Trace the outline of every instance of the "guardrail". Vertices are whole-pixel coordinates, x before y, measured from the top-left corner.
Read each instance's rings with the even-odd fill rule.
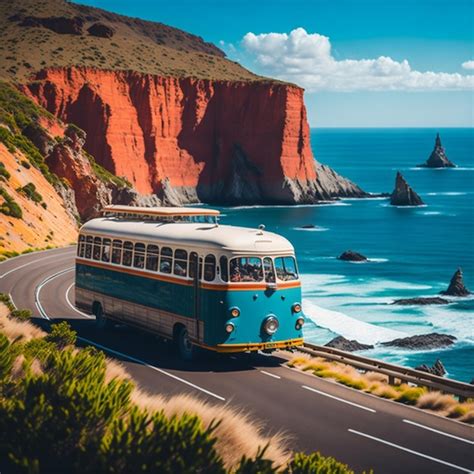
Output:
[[[321,357],[350,365],[358,369],[380,373],[388,376],[388,380],[390,384],[394,384],[397,379],[401,382],[408,382],[420,386],[450,394],[457,396],[461,402],[469,398],[474,398],[474,385],[434,375],[426,372],[413,369],[354,354],[342,350],[306,343],[298,348],[299,351],[315,356]]]

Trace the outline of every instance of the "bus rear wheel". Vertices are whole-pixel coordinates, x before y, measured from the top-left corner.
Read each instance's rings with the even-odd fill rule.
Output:
[[[183,360],[193,360],[196,356],[197,348],[190,340],[188,331],[186,327],[183,326],[179,328],[177,335],[177,341],[178,350],[180,355]]]
[[[96,327],[101,330],[106,328],[111,324],[105,315],[101,304],[97,302],[96,301],[93,305],[92,311],[96,318]]]

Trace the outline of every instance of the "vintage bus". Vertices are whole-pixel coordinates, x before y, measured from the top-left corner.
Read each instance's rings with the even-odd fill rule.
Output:
[[[291,348],[303,344],[302,328],[305,320],[301,305],[301,290],[294,250],[289,241],[279,235],[265,231],[262,225],[257,229],[218,224],[219,210],[191,208],[145,208],[113,205],[105,207],[101,217],[89,221],[80,228],[76,262],[75,301],[78,308],[95,315],[98,328],[106,328],[111,322],[126,323],[175,341],[183,358],[192,359],[198,347],[225,353]]]

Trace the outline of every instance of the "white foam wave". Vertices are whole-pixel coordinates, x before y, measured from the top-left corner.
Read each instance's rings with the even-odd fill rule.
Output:
[[[295,227],[292,229],[299,231],[303,231],[318,232],[322,232],[327,231],[330,229],[328,228],[317,226],[316,226],[309,228],[299,227]]]
[[[424,193],[424,195],[431,196],[457,196],[466,195],[469,193],[465,192],[456,192],[452,191],[454,192],[434,192]]]
[[[354,339],[365,344],[377,344],[375,343],[390,341],[397,338],[407,336],[403,332],[385,328],[364,322],[348,316],[342,312],[326,309],[319,306],[307,299],[303,299],[303,304],[304,314],[316,324],[348,339]]]
[[[427,211],[425,212],[420,213],[423,215],[439,215],[444,214],[438,211]]]
[[[387,203],[383,204],[380,204],[381,207],[394,207],[400,209],[409,209],[424,208],[429,207],[425,204],[417,205],[394,205]]]
[[[368,258],[368,261],[371,263],[385,263],[389,261],[389,259],[385,258]]]

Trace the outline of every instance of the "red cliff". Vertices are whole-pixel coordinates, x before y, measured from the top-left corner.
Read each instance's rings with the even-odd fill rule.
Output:
[[[38,73],[24,90],[41,105],[66,122],[75,124],[87,132],[85,148],[102,165],[116,175],[126,177],[140,193],[154,193],[168,201],[177,202],[281,203],[314,202],[318,197],[315,163],[311,150],[302,89],[288,84],[260,81],[247,82],[215,81],[202,79],[165,77],[128,71],[108,71],[89,68],[46,69]]]

